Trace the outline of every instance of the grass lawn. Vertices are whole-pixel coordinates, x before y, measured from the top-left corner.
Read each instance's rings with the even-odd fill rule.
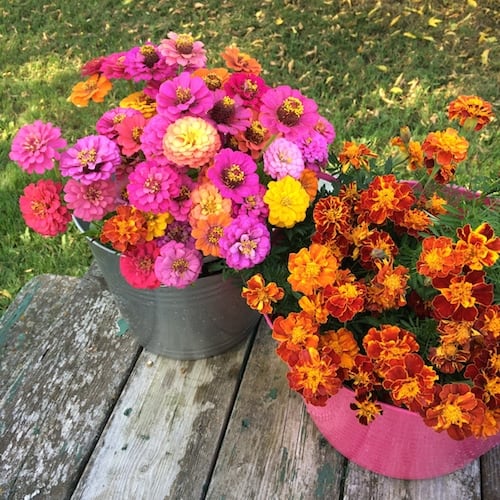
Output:
[[[76,109],[66,99],[73,85],[80,79],[79,70],[82,63],[97,56],[130,48],[149,40],[159,42],[170,31],[191,34],[205,43],[211,67],[223,64],[220,54],[226,45],[234,44],[258,59],[264,68],[263,76],[270,85],[288,84],[319,102],[320,112],[336,126],[337,136],[334,147],[349,139],[367,140],[374,149],[381,150],[402,125],[408,125],[419,140],[432,128],[444,124],[446,104],[460,94],[477,94],[497,106],[500,65],[498,33],[500,14],[497,0],[402,0],[263,0],[259,2],[244,2],[233,0],[206,0],[195,2],[160,0],[153,2],[122,0],[52,1],[24,0],[0,4],[0,93],[3,97],[0,118],[0,291],[0,315],[23,285],[33,276],[43,273],[81,275],[89,265],[90,253],[84,241],[73,231],[54,239],[45,239],[26,229],[18,208],[18,198],[29,179],[8,158],[11,139],[19,127],[36,119],[57,124],[70,144],[80,136],[92,133],[95,121],[113,102],[112,96],[102,106],[93,103],[86,109]],[[471,157],[461,180],[472,187],[484,186],[498,178],[500,161],[498,120],[481,132],[479,150],[482,160]]]

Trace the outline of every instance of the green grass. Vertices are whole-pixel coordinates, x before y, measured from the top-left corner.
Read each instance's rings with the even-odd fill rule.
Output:
[[[322,113],[337,127],[336,145],[347,139],[364,139],[379,151],[402,125],[408,125],[420,140],[429,129],[443,123],[446,104],[458,94],[477,94],[498,105],[499,44],[494,31],[500,20],[495,0],[446,1],[292,0],[249,2],[230,0],[205,0],[197,2],[124,0],[52,1],[23,0],[0,5],[0,93],[3,98],[0,119],[0,214],[0,314],[22,286],[33,276],[46,272],[79,275],[89,266],[90,255],[85,243],[73,232],[57,239],[46,239],[26,230],[18,209],[18,198],[28,179],[8,158],[11,138],[19,127],[36,119],[52,122],[62,127],[68,142],[91,132],[96,119],[109,104],[91,106],[83,110],[72,107],[65,99],[79,78],[78,70],[82,63],[99,55],[126,49],[150,39],[158,43],[170,31],[189,32],[206,43],[210,65],[221,65],[220,51],[231,42],[260,60],[265,70],[262,76],[271,84],[288,84],[317,100]],[[479,148],[481,161],[471,158],[464,180],[486,182],[498,178],[500,153],[497,121],[481,134]]]

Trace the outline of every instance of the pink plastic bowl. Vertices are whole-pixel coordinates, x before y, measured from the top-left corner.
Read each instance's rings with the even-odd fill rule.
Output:
[[[319,430],[332,446],[348,459],[368,470],[390,477],[402,479],[426,479],[444,475],[460,469],[495,446],[500,443],[500,434],[484,440],[471,437],[461,441],[452,440],[446,432],[438,433],[424,424],[419,415],[388,404],[382,404],[384,413],[367,426],[361,425],[356,418],[355,412],[348,407],[354,399],[354,393],[347,388],[343,388],[329,400],[325,408],[307,404],[307,409]]]

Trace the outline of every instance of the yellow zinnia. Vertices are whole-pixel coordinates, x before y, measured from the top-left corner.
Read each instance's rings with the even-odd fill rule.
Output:
[[[264,202],[269,206],[269,222],[278,227],[291,228],[297,223],[304,220],[310,201],[309,195],[299,181],[289,176],[286,176],[276,181],[271,181],[268,185],[268,189],[264,197]]]

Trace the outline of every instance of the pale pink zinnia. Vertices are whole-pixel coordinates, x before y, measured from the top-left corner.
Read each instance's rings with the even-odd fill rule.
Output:
[[[71,219],[71,215],[66,206],[61,203],[62,184],[53,181],[49,179],[42,179],[35,183],[32,183],[26,186],[19,200],[19,204],[21,212],[27,226],[44,236],[55,236],[66,231],[67,226]]]
[[[14,161],[25,171],[30,174],[34,173],[41,174],[53,168],[55,160],[59,160],[61,154],[58,150],[67,146],[66,140],[61,137],[61,132],[59,128],[55,127],[50,123],[45,123],[39,120],[35,120],[32,124],[25,125],[19,129],[12,142],[9,158]]]
[[[131,247],[121,254],[119,261],[121,273],[126,281],[134,288],[150,289],[158,288],[161,284],[156,275],[154,269],[156,259],[161,252],[155,240],[147,242],[143,242]]]
[[[263,157],[263,161],[264,171],[271,177],[276,180],[280,179],[288,175],[299,180],[304,169],[304,161],[300,149],[298,145],[284,138],[276,138],[265,151]]]
[[[86,185],[79,182],[73,179],[69,179],[64,186],[64,199],[69,209],[73,211],[74,216],[88,222],[102,219],[106,214],[115,210],[118,203],[117,185],[112,181],[99,181]]]
[[[182,244],[175,241],[171,241],[160,247],[160,254],[157,258],[155,264],[155,274],[163,285],[178,288],[184,288],[194,282],[198,277],[201,272],[202,264],[202,254],[193,247]]]
[[[163,147],[166,158],[172,162],[180,166],[187,166],[193,168],[199,168],[206,164],[211,162],[221,145],[220,137],[216,129],[210,124],[202,118],[188,116],[177,120],[169,126],[163,139]]]
[[[158,47],[159,52],[161,53],[167,63],[171,65],[178,65],[186,69],[193,70],[199,68],[205,67],[207,59],[204,44],[200,41],[195,41],[190,34],[177,34],[174,32],[169,32],[166,39],[162,40]]]
[[[130,203],[140,210],[156,213],[163,213],[169,211],[170,200],[179,194],[179,174],[172,168],[168,166],[158,165],[155,161],[149,160],[137,164],[134,170],[129,176],[129,183],[127,187],[128,198]]]
[[[298,91],[288,86],[283,85],[269,90],[261,97],[262,104],[260,110],[260,122],[274,134],[282,134],[282,136],[290,140],[297,140],[307,136],[317,123],[319,117],[315,101],[305,96]]]
[[[98,180],[105,180],[110,178],[115,172],[117,167],[121,162],[120,152],[117,145],[111,140],[104,136],[92,135],[79,139],[74,146],[68,149],[61,155],[60,164],[60,170],[62,175],[66,177],[71,177],[85,184],[90,184]]]
[[[156,96],[157,112],[166,117],[172,122],[183,116],[205,116],[212,106],[214,101],[213,93],[208,88],[203,78],[197,76],[193,76],[188,72],[183,72],[176,77],[162,83]]]
[[[165,156],[163,150],[163,138],[167,129],[171,122],[164,116],[158,114],[149,119],[149,120],[145,126],[141,138],[141,149],[147,160],[155,160],[157,163],[165,165],[170,163],[168,159]]]

